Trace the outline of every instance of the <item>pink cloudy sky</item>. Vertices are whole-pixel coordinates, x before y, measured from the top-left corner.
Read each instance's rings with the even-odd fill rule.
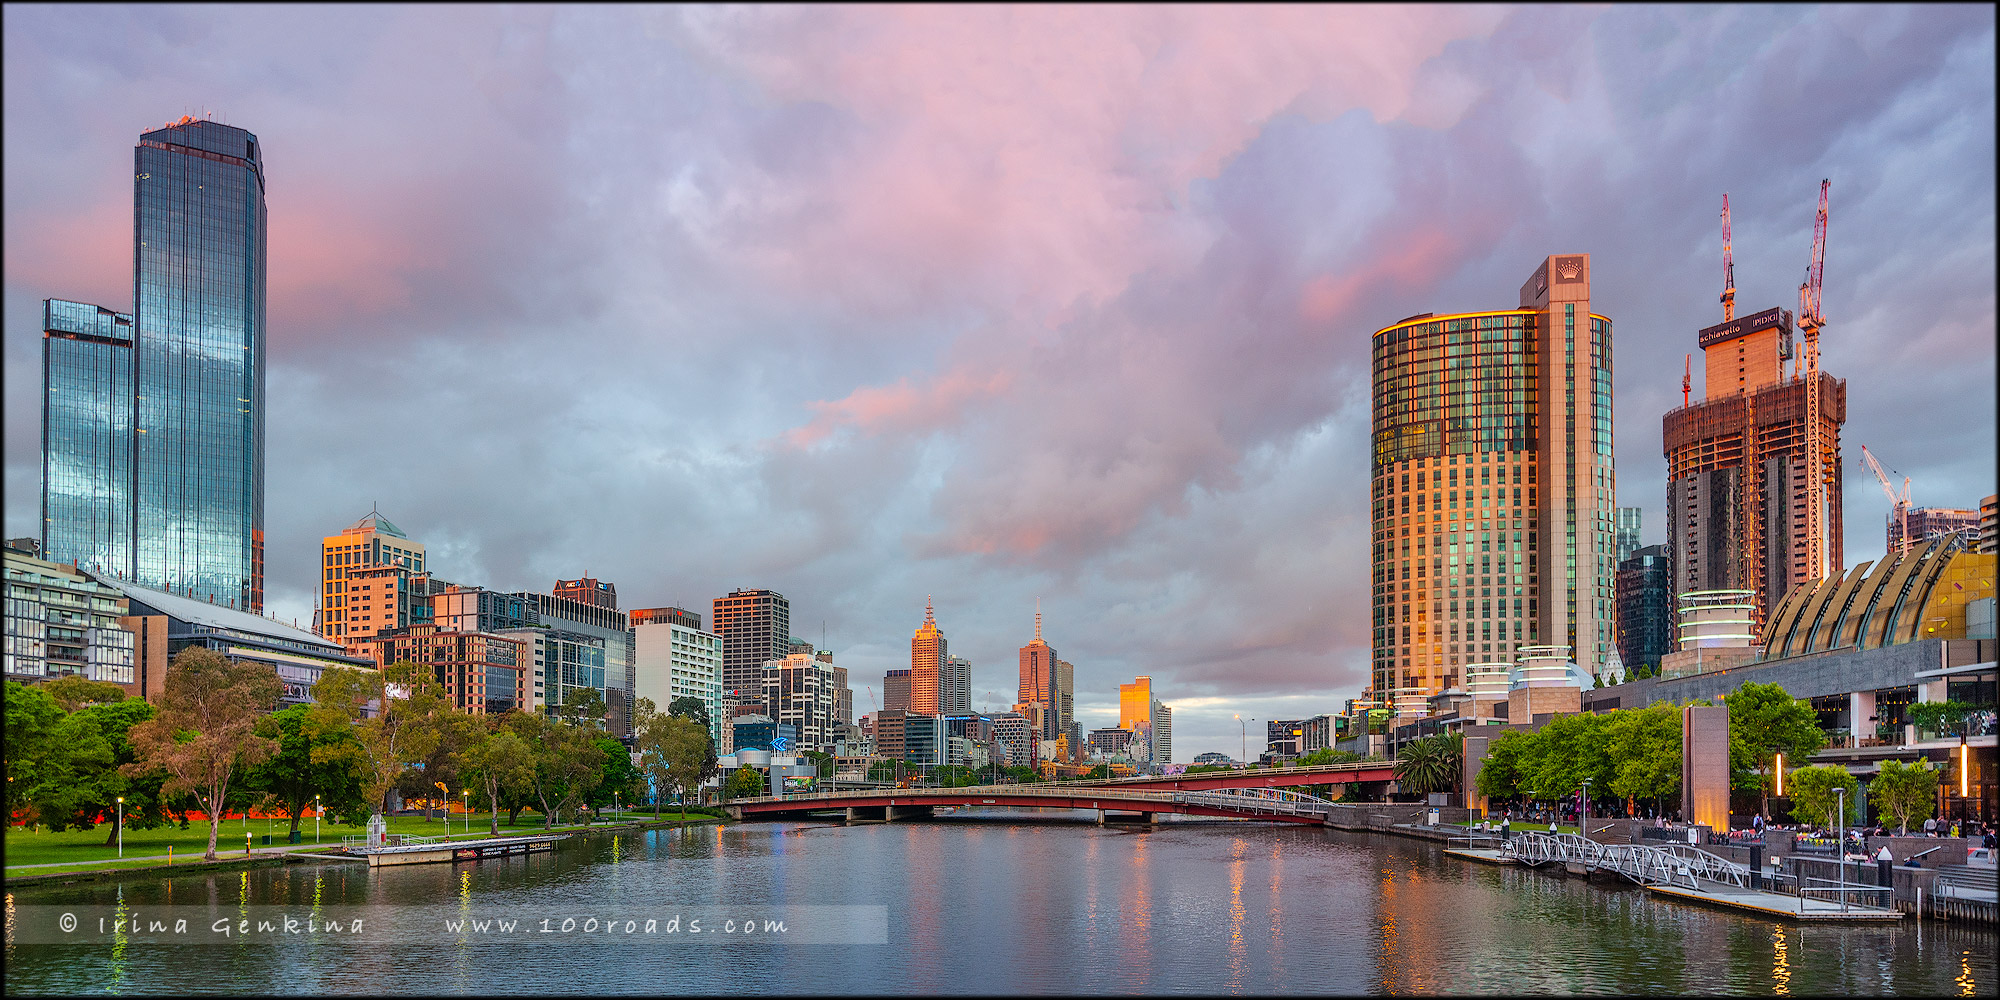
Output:
[[[1262,720],[1336,709],[1365,682],[1369,332],[1418,311],[1505,307],[1544,254],[1591,252],[1597,309],[1615,320],[1619,502],[1645,508],[1647,542],[1664,540],[1660,427],[1697,328],[1719,320],[1719,197],[1731,192],[1743,307],[1793,306],[1819,179],[1833,178],[1824,368],[1849,379],[1847,548],[1855,561],[1880,554],[1885,502],[1857,461],[1864,442],[1913,481],[1917,503],[1968,506],[1995,489],[1994,11],[1989,7],[1561,8],[149,8],[8,6],[4,34],[6,534],[34,534],[39,513],[39,299],[54,296],[129,305],[131,149],[140,130],[204,109],[261,136],[270,184],[269,557],[272,610],[309,618],[317,541],[380,504],[451,580],[519,590],[586,573],[617,583],[625,606],[706,603],[735,586],[771,586],[791,598],[797,633],[826,639],[861,684],[902,663],[928,593],[954,649],[974,660],[975,703],[1005,707],[1039,596],[1052,643],[1074,664],[1085,727],[1115,724],[1117,683],[1148,672],[1176,711],[1176,758],[1239,749],[1232,713]]]

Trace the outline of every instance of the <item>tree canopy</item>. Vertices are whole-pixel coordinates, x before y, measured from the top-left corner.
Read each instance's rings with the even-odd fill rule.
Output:
[[[233,660],[203,647],[187,647],[171,661],[154,716],[132,727],[129,734],[136,760],[123,769],[132,778],[160,768],[167,772],[163,793],[190,792],[210,821],[206,859],[214,860],[218,832],[231,787],[243,767],[254,766],[276,750],[276,741],[255,732],[259,716],[273,709],[282,687],[270,664]]]

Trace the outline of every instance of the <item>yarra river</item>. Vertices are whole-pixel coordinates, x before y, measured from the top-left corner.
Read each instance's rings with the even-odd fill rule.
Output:
[[[1098,828],[1071,815],[965,812],[933,821],[847,826],[812,823],[750,823],[575,838],[548,855],[373,870],[352,861],[9,891],[6,993],[476,994],[761,993],[1491,993],[1909,995],[1994,996],[2000,972],[1994,932],[1912,920],[1893,927],[1800,926],[1663,901],[1641,890],[1462,862],[1426,841],[1289,826],[1182,822],[1152,828]],[[224,940],[35,943],[13,933],[31,913],[137,913],[370,913],[367,935],[226,936]],[[617,932],[618,918],[712,911],[755,916],[789,906],[791,936],[662,939]],[[534,922],[607,915],[609,934],[527,934],[510,939],[439,930],[427,913],[511,913]],[[887,943],[811,943],[812,935],[875,935]]]

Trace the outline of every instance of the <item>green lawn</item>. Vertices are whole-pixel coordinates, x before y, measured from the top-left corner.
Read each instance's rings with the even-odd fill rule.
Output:
[[[60,864],[86,870],[119,860],[117,847],[102,843],[111,829],[107,823],[92,830],[72,830],[59,833],[28,827],[9,827],[5,837],[6,873],[25,875],[59,870],[21,866]],[[191,822],[185,831],[175,826],[143,830],[127,828],[124,838],[124,858],[128,865],[136,858],[166,855],[171,846],[174,863],[200,860],[207,847],[207,823]],[[288,822],[252,818],[246,826],[260,855],[271,847],[287,847]],[[443,836],[447,833],[444,821],[401,816],[387,818],[389,833],[418,836]],[[217,837],[218,858],[243,858],[245,823],[239,818],[224,821]],[[510,826],[501,815],[500,835],[530,834],[543,830],[542,817],[536,813],[524,810],[518,824]],[[364,835],[365,827],[322,823],[320,843],[339,847],[343,837]],[[616,821],[651,822],[652,811],[629,810],[618,815],[606,810],[599,825]],[[489,836],[487,813],[473,814],[470,838]],[[448,835],[455,839],[467,839],[464,815],[451,816]],[[315,845],[314,824],[310,819],[301,824],[302,848]],[[661,813],[662,822],[712,818],[699,814],[679,814],[669,811]],[[261,840],[268,832],[274,836],[269,848]],[[584,829],[579,825],[565,825],[556,830]],[[163,860],[140,862],[144,866],[164,864]]]

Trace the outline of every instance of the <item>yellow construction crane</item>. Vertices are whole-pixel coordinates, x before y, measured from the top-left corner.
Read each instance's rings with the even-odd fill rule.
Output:
[[[1823,454],[1822,409],[1818,363],[1818,335],[1825,322],[1820,305],[1828,214],[1829,181],[1823,178],[1816,217],[1811,256],[1806,278],[1799,288],[1798,324],[1804,336],[1804,371],[1806,400],[1805,441],[1807,510],[1806,537],[1806,563],[1808,579],[1820,579],[1828,576],[1825,506],[1825,462]]]
[[[1723,244],[1723,258],[1725,274],[1725,286],[1720,298],[1724,313],[1725,322],[1733,321],[1735,291],[1736,293],[1733,271],[1733,257],[1730,211],[1728,195],[1725,191],[1721,211]]]
[[[1900,496],[1896,493],[1882,467],[1864,444],[1861,450],[1867,465],[1875,475],[1892,504],[1892,516],[1897,520],[1900,545],[1897,555],[1907,554],[1912,541],[1909,536],[1907,515],[1910,508],[1910,478],[1904,477]]]

